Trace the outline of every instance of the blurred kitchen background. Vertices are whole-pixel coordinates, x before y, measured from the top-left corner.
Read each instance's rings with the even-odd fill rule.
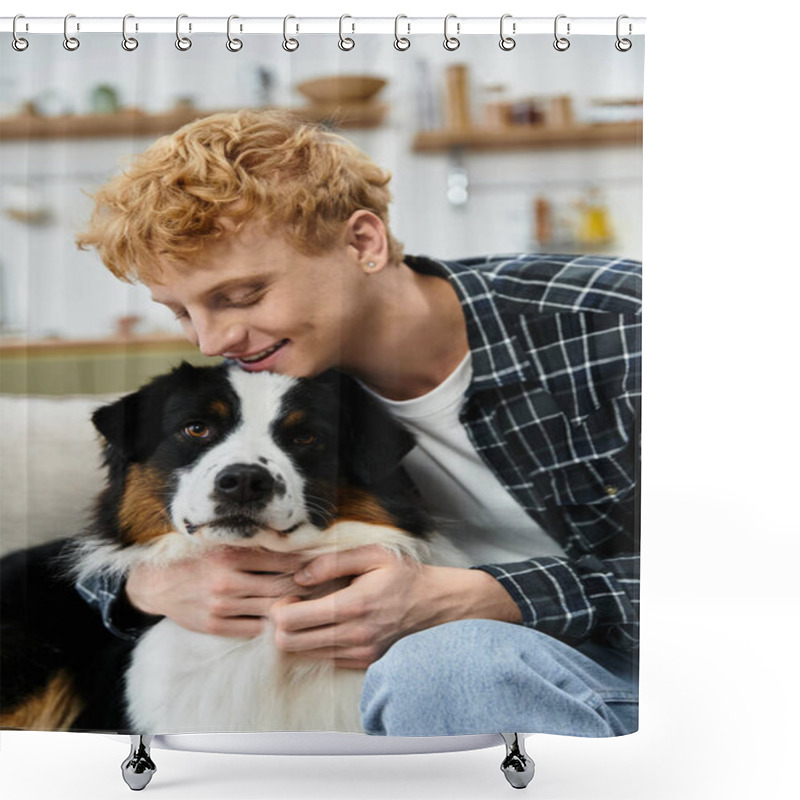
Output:
[[[525,37],[508,53],[499,49],[497,36],[465,36],[458,51],[446,52],[439,36],[412,37],[409,51],[396,52],[391,36],[357,36],[353,51],[340,52],[335,36],[304,35],[296,52],[285,53],[279,36],[242,36],[244,48],[232,54],[219,35],[196,35],[190,51],[178,52],[170,35],[141,36],[138,50],[128,53],[120,47],[121,35],[89,34],[74,53],[65,51],[60,36],[36,36],[23,54],[4,46],[0,59],[0,392],[29,394],[96,393],[132,388],[191,352],[170,312],[150,302],[148,291],[120,283],[108,274],[94,253],[78,251],[73,238],[90,217],[92,191],[124,167],[126,159],[184,123],[205,114],[244,107],[288,107],[339,130],[393,175],[392,229],[409,252],[447,258],[501,252],[597,252],[641,259],[643,39],[626,54],[615,50],[613,36],[577,36],[567,52],[556,52],[551,36]]]

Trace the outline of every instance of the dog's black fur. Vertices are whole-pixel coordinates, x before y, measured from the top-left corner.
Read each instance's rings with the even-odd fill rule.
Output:
[[[66,570],[66,555],[74,543],[70,538],[61,540],[9,554],[0,561],[0,710],[0,723],[7,728],[15,710],[44,691],[56,673],[62,670],[71,677],[71,691],[78,713],[69,729],[84,731],[122,731],[127,727],[122,699],[122,683],[133,644],[108,632],[99,616],[78,593]]]

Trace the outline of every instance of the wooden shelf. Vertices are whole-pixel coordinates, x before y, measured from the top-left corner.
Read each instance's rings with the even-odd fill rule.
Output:
[[[170,334],[144,334],[127,337],[113,336],[101,339],[42,339],[30,340],[22,338],[0,339],[0,357],[27,358],[31,356],[54,356],[109,353],[147,351],[191,351],[195,349],[184,337]]]
[[[200,365],[219,363],[221,359],[205,357],[186,339],[165,334],[154,334],[91,340],[44,339],[40,340],[0,339],[0,388],[3,394],[42,395],[77,395],[118,393],[135,390],[156,375],[166,372],[184,361]]]
[[[136,109],[130,109],[108,114],[69,115],[46,117],[28,114],[0,117],[0,141],[23,140],[39,140],[155,136],[173,132],[183,125],[200,118],[212,115],[217,111],[191,108],[177,108],[166,112],[150,114]],[[289,109],[305,119],[315,122],[325,122],[339,128],[367,128],[379,125],[385,116],[389,106],[374,102],[331,105],[311,105]]]
[[[416,152],[437,152],[459,148],[486,151],[493,150],[565,148],[590,147],[620,145],[641,145],[643,126],[641,121],[619,123],[601,123],[560,128],[543,125],[523,125],[498,128],[475,128],[460,130],[441,130],[420,132],[414,139],[413,148]]]

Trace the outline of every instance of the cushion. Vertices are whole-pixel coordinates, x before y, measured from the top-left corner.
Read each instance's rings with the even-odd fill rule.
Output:
[[[91,413],[96,407],[114,398],[105,396],[33,397],[21,395],[0,395],[0,554],[77,533],[85,527],[95,497],[104,485],[100,439],[91,422]]]

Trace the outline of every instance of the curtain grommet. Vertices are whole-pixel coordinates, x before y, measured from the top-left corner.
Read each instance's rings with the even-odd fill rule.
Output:
[[[630,18],[626,15],[621,15],[617,17],[616,26],[616,37],[615,48],[621,52],[628,52],[632,47],[632,43],[630,39],[626,38],[622,38],[620,34],[621,20]],[[632,31],[632,27],[631,23],[628,23],[628,35],[631,35]]]
[[[181,20],[188,18],[188,14],[179,14],[176,20],[176,38],[175,45],[177,49],[183,52],[188,51],[192,45],[192,41],[189,37],[181,35],[180,28]],[[191,33],[191,23],[189,26],[189,30]]]
[[[500,39],[499,46],[502,50],[507,52],[513,50],[516,45],[516,40],[511,36],[505,35],[504,28],[505,20],[513,18],[511,14],[503,14],[500,20]],[[516,23],[512,21],[512,34],[516,34]]]
[[[283,28],[283,39],[282,46],[285,51],[290,52],[296,51],[299,47],[299,40],[288,36],[288,21],[297,18],[291,14],[284,17]],[[299,30],[299,25],[297,25],[295,30]]]
[[[12,45],[13,49],[18,52],[23,52],[29,47],[29,42],[26,38],[20,37],[17,31],[17,24],[19,19],[25,19],[24,15],[19,14],[19,15],[14,16],[12,26],[12,35],[13,33]]]
[[[243,44],[242,40],[231,36],[231,21],[240,18],[236,15],[232,15],[228,17],[227,24],[227,35],[226,48],[231,52],[238,52],[243,49]]]
[[[355,42],[353,38],[344,36],[343,31],[343,24],[345,19],[352,19],[351,15],[345,14],[340,17],[339,22],[339,40],[338,45],[341,50],[346,52],[353,50],[355,46]],[[355,25],[351,23],[353,33],[355,30]]]
[[[458,20],[456,14],[449,14],[445,17],[444,24],[444,36],[443,47],[450,52],[457,50],[460,46],[460,40],[455,36],[450,36],[448,30],[449,22],[452,18]],[[460,24],[457,20],[456,24],[456,34],[460,33]]]
[[[134,19],[134,15],[128,14],[123,17],[122,28],[122,40],[121,44],[122,48],[128,52],[132,52],[138,48],[139,44],[138,40],[136,38],[128,36],[127,31],[127,23],[129,19]],[[138,24],[136,28],[138,31]]]
[[[566,36],[560,36],[558,30],[559,20],[568,18],[565,14],[560,14],[555,17],[554,26],[554,32],[555,40],[553,45],[556,50],[560,52],[564,52],[569,49],[571,42],[567,37],[571,31],[571,24],[567,21],[566,30]]]
[[[399,15],[395,18],[394,35],[395,36],[394,45],[395,49],[399,51],[405,51],[409,49],[411,45],[410,39],[406,37],[400,37],[399,32],[399,19],[407,19],[407,15]],[[410,23],[406,23],[408,28],[407,35],[410,34]]]
[[[63,48],[69,51],[73,52],[79,48],[81,42],[75,37],[69,35],[68,26],[70,18],[71,19],[77,18],[75,14],[67,14],[64,19],[64,35]],[[76,30],[80,31],[79,24],[76,24]]]

